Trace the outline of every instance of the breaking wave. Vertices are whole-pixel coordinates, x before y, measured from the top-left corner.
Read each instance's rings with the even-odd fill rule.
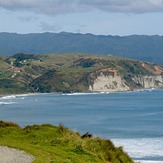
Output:
[[[61,94],[64,95],[73,96],[86,95],[91,95],[104,94],[101,92],[97,93],[71,93]]]
[[[137,162],[144,163],[163,163],[163,137],[159,138],[148,138],[130,139],[114,139],[112,140],[115,145],[118,146],[123,146],[125,151]]]
[[[7,105],[16,104],[16,102],[0,102],[0,105]]]
[[[12,99],[17,97],[14,95],[11,95],[7,96],[1,97],[1,99]]]

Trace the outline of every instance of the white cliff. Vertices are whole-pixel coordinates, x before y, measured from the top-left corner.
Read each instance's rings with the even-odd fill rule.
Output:
[[[140,75],[142,76],[138,75],[140,76],[136,76],[131,79],[135,82],[135,83],[141,85],[143,88],[147,89],[152,88],[158,88],[163,87],[163,77],[162,75],[144,76]]]
[[[117,70],[113,70],[108,68],[109,69],[102,69],[90,74],[89,79],[89,91],[98,92],[110,92],[127,91],[137,89],[143,89],[158,88],[162,88],[163,86],[163,76],[162,74],[158,75],[141,75],[132,77],[130,83],[123,78],[118,72]]]
[[[102,70],[95,73],[97,74],[91,74],[90,80],[89,89],[90,91],[99,92],[112,92],[123,91],[127,91],[131,89],[125,84],[125,81],[119,74],[118,75],[116,70],[104,69]]]

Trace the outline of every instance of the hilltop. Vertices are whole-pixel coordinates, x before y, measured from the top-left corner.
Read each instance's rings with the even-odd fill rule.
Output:
[[[8,57],[4,56],[0,56],[0,94],[11,93],[43,92],[107,92],[124,91],[128,91],[137,89],[141,89],[158,88],[163,87],[163,68],[159,65],[141,61],[125,58],[113,56],[92,55],[88,54],[78,53],[54,54],[42,55],[32,55],[21,53]]]
[[[125,57],[134,59],[147,61],[163,65],[163,36],[153,35],[154,36],[142,35],[120,36],[115,36],[107,35],[109,36],[101,35],[85,34],[61,32],[62,33],[41,33],[27,34],[5,33],[0,33],[0,54],[9,56],[13,54],[20,53],[38,54],[61,53],[81,52],[86,53],[109,55]]]

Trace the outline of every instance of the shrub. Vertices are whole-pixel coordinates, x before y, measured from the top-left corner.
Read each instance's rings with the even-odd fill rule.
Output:
[[[0,121],[0,127],[15,127],[20,128],[20,126],[12,122],[10,122]]]

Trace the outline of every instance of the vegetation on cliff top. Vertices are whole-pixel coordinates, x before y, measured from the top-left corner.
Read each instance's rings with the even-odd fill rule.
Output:
[[[90,134],[81,135],[75,131],[71,131],[62,125],[57,126],[53,126],[49,124],[26,126],[25,128],[21,128],[16,124],[9,122],[0,121],[0,146],[6,146],[18,149],[23,150],[34,156],[35,158],[34,163],[53,163],[70,162],[85,163],[83,162],[91,163],[95,162],[100,163],[110,162],[115,163],[133,163],[132,159],[123,151],[122,147],[115,147],[110,140],[102,139],[98,137],[94,137]]]
[[[112,56],[100,56],[87,54],[77,53],[58,54],[40,55],[32,55],[21,53],[8,57],[0,56],[0,94],[11,93],[41,92],[87,92],[89,85],[89,75],[94,72],[103,69],[107,68],[112,69],[116,69],[121,76],[132,85],[136,85],[130,79],[135,75],[153,75],[156,70],[154,64],[149,63],[130,59]]]

